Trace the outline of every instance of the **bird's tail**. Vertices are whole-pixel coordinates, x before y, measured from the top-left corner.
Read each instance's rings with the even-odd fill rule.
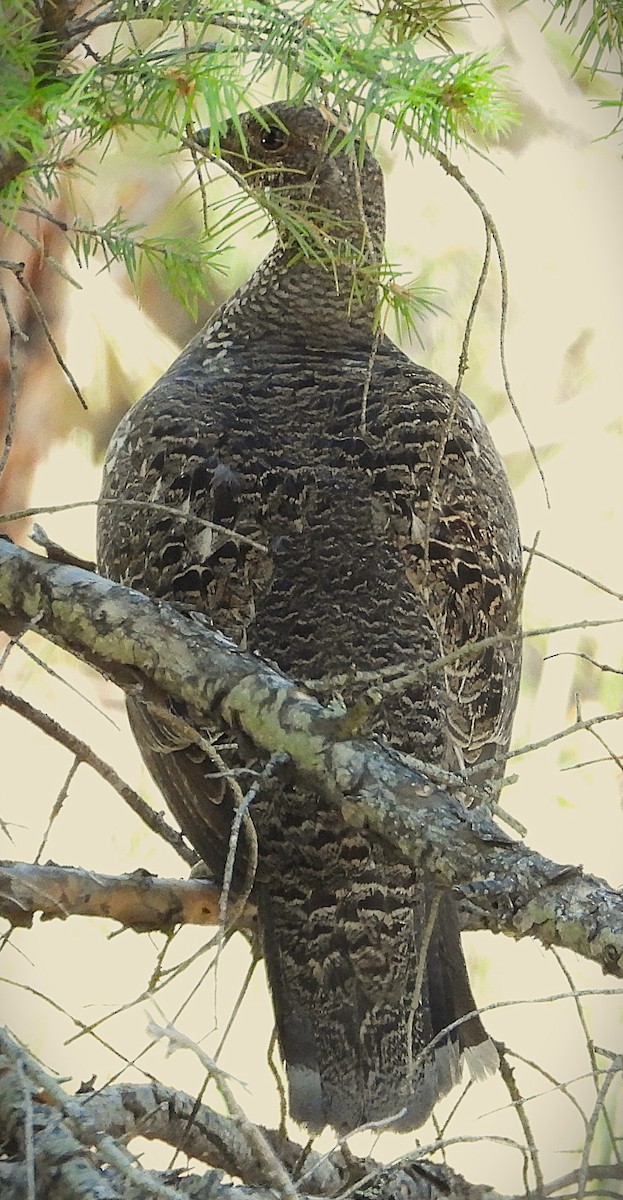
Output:
[[[268,976],[273,996],[279,1041],[288,1077],[291,1116],[313,1133],[328,1125],[343,1134],[369,1122],[388,1122],[396,1130],[415,1129],[424,1123],[437,1101],[460,1079],[464,1061],[477,1078],[497,1067],[497,1053],[477,1014],[460,1021],[475,1009],[461,947],[455,901],[446,893],[439,904],[425,962],[421,965],[424,939],[431,926],[432,893],[395,879],[388,887],[384,879],[382,887],[368,882],[311,909],[308,894],[294,887],[277,896],[264,891],[260,904]],[[409,873],[394,862],[391,872],[405,875]]]
[[[438,1101],[458,1080],[465,1060],[476,1078],[495,1068],[498,1058],[477,1014],[462,1020],[475,1009],[461,947],[455,900],[415,884],[412,870],[371,845],[362,833],[344,828],[339,814],[320,800],[274,784],[280,802],[273,809],[269,795],[260,796],[252,812],[262,839],[257,891],[268,978],[272,992],[279,1042],[288,1077],[291,1117],[314,1133],[329,1124],[342,1134],[370,1121],[391,1121],[395,1129],[418,1128]],[[128,701],[131,724],[146,763],[189,839],[220,877],[227,853],[233,811],[219,791],[223,784],[196,746],[178,744],[176,732],[138,701]],[[233,882],[234,893],[245,881],[247,864],[241,839]]]

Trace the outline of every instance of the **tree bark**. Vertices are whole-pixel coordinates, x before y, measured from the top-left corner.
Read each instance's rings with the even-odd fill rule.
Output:
[[[140,690],[153,703],[163,703],[168,696],[186,704],[197,719],[209,713],[231,728],[243,731],[264,754],[287,754],[293,773],[338,806],[347,825],[366,828],[389,844],[432,884],[460,889],[488,928],[515,936],[534,936],[547,946],[560,945],[600,964],[605,972],[623,978],[623,893],[576,867],[557,864],[505,835],[483,806],[466,810],[459,792],[453,796],[383,746],[351,736],[352,721],[323,706],[274,669],[242,651],[222,635],[207,628],[202,621],[78,568],[52,562],[0,540],[0,624],[14,634],[29,626],[99,670],[129,692]]]
[[[160,878],[143,869],[121,876],[109,876],[83,869],[50,864],[46,865],[0,861],[0,915],[16,926],[31,927],[35,913],[41,913],[46,920],[77,915],[102,917],[117,921],[125,927],[140,932],[170,932],[177,925],[186,924],[215,926],[219,921],[220,886],[211,881],[197,878],[182,880]],[[246,906],[244,923],[237,915],[236,925],[251,923],[255,909],[250,903]]]

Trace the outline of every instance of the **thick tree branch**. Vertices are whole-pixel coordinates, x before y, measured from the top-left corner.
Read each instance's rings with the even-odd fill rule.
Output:
[[[207,1165],[224,1171],[249,1185],[260,1186],[266,1182],[266,1168],[233,1118],[216,1113],[207,1105],[198,1103],[194,1097],[155,1081],[142,1084],[122,1084],[101,1088],[81,1096],[80,1101],[92,1122],[115,1138],[128,1138],[139,1136],[152,1140],[160,1140]],[[348,1167],[338,1153],[329,1158],[312,1152],[305,1161],[305,1190],[324,1195],[332,1195],[343,1187],[348,1178]],[[298,1143],[281,1138],[276,1131],[262,1129],[262,1133],[289,1171],[294,1171],[301,1160],[302,1148]]]
[[[153,703],[168,696],[186,704],[197,716],[211,712],[232,728],[242,730],[262,752],[288,754],[294,773],[338,806],[347,825],[370,828],[433,883],[459,888],[483,914],[487,926],[514,936],[534,935],[545,945],[565,946],[601,964],[605,972],[623,977],[623,894],[577,868],[557,864],[506,837],[483,807],[470,810],[392,753],[373,742],[343,736],[348,723],[304,693],[296,685],[197,620],[181,615],[172,607],[73,567],[51,563],[2,539],[0,543],[0,619],[11,632],[35,623],[38,632],[102,671],[128,691],[142,690]]]
[[[68,1095],[6,1031],[0,1030],[0,1148],[6,1153],[24,1159],[31,1172],[31,1183],[36,1182],[37,1194],[49,1200],[87,1200],[128,1200],[131,1185],[136,1183],[144,1196],[160,1200],[185,1200],[176,1188],[159,1185],[153,1176],[138,1167],[130,1154],[116,1145],[108,1134],[97,1129],[76,1098]],[[35,1194],[32,1185],[24,1194],[29,1197]]]

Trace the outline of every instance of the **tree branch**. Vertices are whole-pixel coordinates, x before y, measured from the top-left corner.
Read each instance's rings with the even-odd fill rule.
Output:
[[[231,1117],[216,1113],[207,1105],[198,1103],[193,1096],[154,1081],[142,1084],[121,1084],[104,1087],[81,1095],[80,1100],[90,1120],[113,1137],[127,1139],[137,1136],[160,1141],[207,1165],[239,1178],[249,1185],[261,1186],[266,1180],[265,1166]],[[305,1188],[323,1195],[331,1195],[343,1187],[348,1177],[347,1165],[338,1152],[329,1158],[312,1152],[305,1161]],[[302,1148],[298,1143],[281,1138],[276,1131],[262,1129],[262,1134],[280,1156],[287,1170],[294,1171],[301,1160]]]
[[[57,69],[65,56],[68,48],[68,29],[78,6],[77,0],[45,0],[39,7],[40,24],[36,39],[39,49],[33,68],[35,74],[49,79]],[[32,152],[32,144],[25,143],[15,147],[0,155],[0,191],[30,166],[30,159]]]
[[[13,1161],[0,1163],[0,1191],[7,1200],[28,1200],[27,1126],[31,1127],[29,1152],[36,1168],[37,1193],[48,1200],[147,1200],[152,1197],[170,1200],[271,1200],[276,1193],[263,1187],[263,1166],[234,1120],[196,1102],[193,1097],[159,1083],[123,1084],[70,1094],[5,1032],[0,1031],[0,1150],[11,1154]],[[311,1200],[311,1196],[331,1197],[346,1191],[352,1200],[475,1200],[508,1200],[485,1186],[470,1183],[444,1165],[427,1161],[417,1148],[393,1167],[382,1167],[372,1160],[359,1160],[336,1149],[329,1155],[308,1151],[272,1130],[261,1130],[289,1172],[298,1173],[297,1190],[302,1200]],[[145,1172],[125,1150],[110,1166],[112,1138],[128,1140],[138,1136],[161,1141],[213,1168],[202,1176],[185,1172]],[[617,1182],[623,1178],[621,1163],[590,1166],[587,1179]],[[544,1194],[554,1197],[579,1181],[576,1171],[547,1185]],[[242,1180],[246,1187],[221,1182],[221,1172]],[[32,1120],[24,1120],[29,1107]]]
[[[44,919],[65,918],[71,915],[95,916],[112,919],[138,932],[162,931],[169,932],[178,924],[217,925],[219,921],[220,887],[213,882],[197,878],[183,880],[159,878],[143,869],[121,876],[109,876],[78,868],[49,864],[43,865],[2,861],[0,865],[0,915],[16,926],[30,927],[36,913],[41,911]],[[247,904],[244,923],[237,915],[237,925],[252,922],[254,906]]]
[[[201,1200],[271,1200],[278,1192],[262,1187],[266,1169],[232,1118],[219,1115],[192,1097],[156,1082],[142,1085],[118,1085],[70,1096],[9,1034],[0,1030],[0,1149],[25,1158],[26,1106],[32,1108],[32,1136],[30,1149],[36,1167],[37,1193],[49,1200],[140,1200],[184,1200],[186,1195]],[[299,1170],[298,1193],[303,1200],[311,1196],[334,1196],[358,1178],[362,1181],[348,1189],[352,1200],[448,1200],[499,1200],[490,1189],[469,1183],[446,1167],[419,1159],[387,1169],[370,1160],[358,1160],[337,1150],[328,1156],[304,1151],[302,1147],[270,1130],[261,1131],[289,1171]],[[137,1136],[161,1140],[215,1168],[204,1177],[168,1172],[166,1176],[142,1170],[125,1149],[115,1156],[113,1139],[131,1139]],[[26,1168],[20,1160],[5,1171],[0,1162],[0,1185],[8,1200],[27,1200]],[[252,1186],[240,1187],[220,1183],[221,1170]]]
[[[557,864],[504,835],[482,806],[467,811],[457,797],[448,794],[385,747],[343,734],[349,723],[315,701],[289,680],[193,617],[181,616],[173,607],[74,567],[50,562],[0,539],[0,620],[11,632],[34,624],[39,633],[94,666],[125,689],[162,704],[168,696],[187,705],[197,718],[208,713],[247,735],[262,752],[288,754],[295,775],[336,804],[348,826],[365,827],[391,845],[431,883],[460,888],[472,906],[477,907],[487,927],[515,936],[534,936],[547,946],[555,943],[599,963],[606,973],[623,977],[623,894],[577,868]]]
[[[25,1160],[32,1168],[31,1179],[36,1179],[37,1193],[49,1200],[76,1200],[88,1197],[99,1200],[126,1200],[130,1194],[127,1186],[137,1183],[143,1195],[160,1200],[185,1200],[177,1188],[161,1184],[149,1173],[140,1168],[129,1153],[115,1144],[108,1134],[97,1129],[76,1098],[67,1094],[53,1077],[43,1070],[33,1057],[20,1047],[6,1031],[0,1030],[0,1128],[2,1132],[2,1149]],[[30,1186],[25,1194],[30,1198],[34,1193]]]
[[[105,875],[79,867],[0,860],[0,915],[14,926],[30,928],[36,914],[41,912],[43,920],[64,919],[74,915],[112,919],[138,933],[157,932],[169,933],[176,925],[216,926],[220,921],[221,886],[210,880],[197,877],[184,879],[159,877],[142,868],[120,876]],[[493,919],[463,897],[463,891],[459,888],[459,920],[462,931],[491,930]],[[252,926],[256,913],[255,905],[249,900],[241,914],[237,902],[234,907],[236,928]]]

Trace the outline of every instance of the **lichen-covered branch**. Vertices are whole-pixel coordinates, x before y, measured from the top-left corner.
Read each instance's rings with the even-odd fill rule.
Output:
[[[0,1030],[0,1154],[9,1156],[0,1162],[0,1194],[7,1200],[28,1200],[30,1194],[52,1200],[184,1200],[268,1200],[276,1194],[263,1185],[262,1165],[233,1119],[216,1113],[193,1097],[157,1082],[115,1085],[71,1095],[5,1032]],[[416,1148],[408,1158],[389,1168],[336,1151],[327,1156],[308,1150],[270,1130],[262,1131],[289,1172],[296,1173],[297,1190],[302,1200],[315,1196],[332,1197],[347,1190],[351,1200],[470,1200],[508,1200],[486,1186],[469,1183],[445,1165],[428,1161]],[[123,1164],[105,1165],[107,1154],[98,1162],[100,1146],[110,1150],[113,1139],[131,1140],[138,1136],[163,1142],[208,1166],[206,1173],[143,1171],[123,1149]],[[621,1164],[590,1166],[587,1179],[615,1182],[623,1179]],[[547,1184],[546,1195],[557,1196],[578,1182],[578,1171]],[[242,1186],[222,1181],[222,1171],[244,1182]],[[35,1179],[35,1193],[29,1192],[28,1175]]]
[[[126,1139],[136,1136],[162,1141],[188,1156],[243,1180],[248,1185],[261,1186],[265,1181],[265,1170],[253,1147],[232,1118],[215,1112],[207,1105],[198,1103],[193,1096],[155,1081],[150,1083],[113,1085],[85,1093],[79,1099],[91,1120],[113,1137]],[[325,1195],[330,1195],[342,1189],[347,1178],[347,1166],[338,1153],[330,1158],[311,1152],[305,1164],[306,1190]],[[277,1132],[263,1129],[263,1134],[279,1154],[287,1170],[294,1170],[301,1159],[302,1149],[298,1143],[280,1138]]]
[[[71,1096],[10,1035],[0,1030],[0,1148],[14,1159],[8,1164],[0,1163],[0,1191],[7,1200],[24,1200],[28,1197],[26,1157],[29,1152],[35,1167],[36,1195],[51,1200],[172,1200],[269,1200],[279,1192],[265,1188],[263,1166],[233,1119],[218,1114],[192,1097],[158,1083],[116,1085]],[[337,1151],[329,1156],[311,1152],[271,1131],[261,1131],[288,1171],[298,1171],[300,1200],[313,1196],[334,1197],[352,1182],[355,1166],[362,1184],[348,1189],[352,1200],[444,1200],[449,1194],[463,1200],[499,1200],[490,1189],[470,1184],[448,1168],[423,1161],[384,1169],[371,1160],[358,1161]],[[213,1168],[204,1176],[144,1171],[137,1167],[128,1151],[119,1151],[124,1161],[106,1166],[113,1138],[127,1140],[138,1136],[160,1140]],[[242,1180],[246,1186],[233,1186],[221,1181],[221,1172]],[[24,1118],[28,1107],[32,1118],[27,1122]],[[25,1145],[31,1127],[29,1150]]]
[[[71,1097],[6,1031],[0,1029],[0,1150],[24,1160],[30,1173],[30,1185],[22,1195],[26,1197],[39,1196],[52,1200],[128,1200],[130,1187],[135,1183],[139,1190],[134,1194],[160,1200],[185,1200],[176,1188],[162,1185],[149,1173],[138,1167],[130,1154],[116,1144],[107,1133],[98,1129],[75,1097]],[[17,1188],[12,1188],[12,1200],[18,1200]]]
[[[557,864],[504,835],[483,807],[467,810],[459,801],[380,745],[350,736],[348,722],[318,703],[290,681],[197,620],[179,614],[174,608],[74,567],[52,563],[2,540],[0,544],[0,622],[13,632],[36,620],[36,631],[104,672],[127,690],[141,689],[153,703],[170,696],[185,703],[198,715],[210,711],[230,727],[243,730],[263,753],[287,753],[294,773],[337,805],[348,825],[366,828],[390,844],[433,883],[460,888],[472,907],[476,905],[487,926],[514,936],[536,936],[543,944],[563,946],[601,964],[603,971],[623,978],[623,894],[575,867]]]

